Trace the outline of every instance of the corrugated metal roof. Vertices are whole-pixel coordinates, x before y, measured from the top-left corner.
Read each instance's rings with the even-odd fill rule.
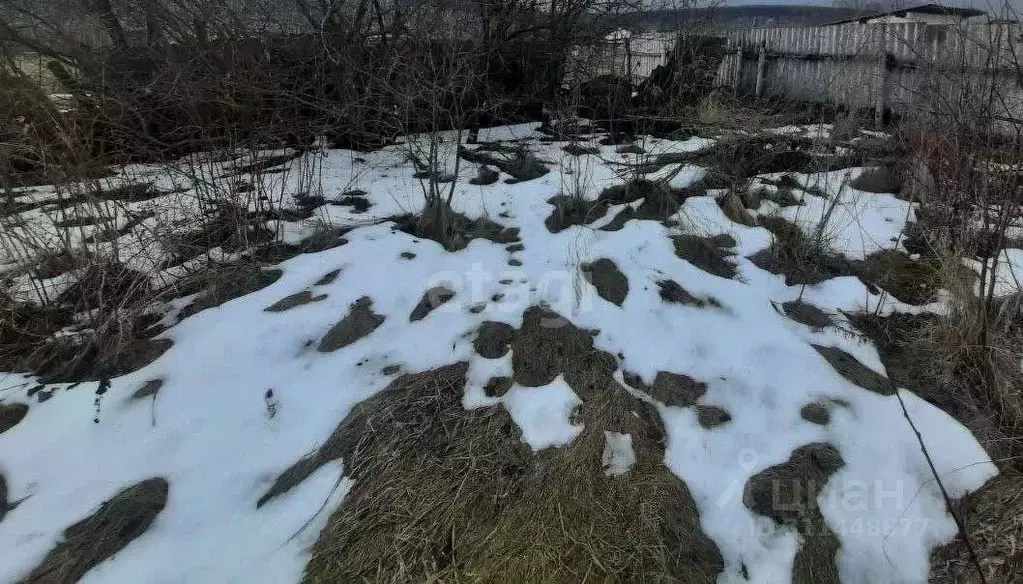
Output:
[[[930,3],[908,8],[877,13],[828,23],[828,25],[835,25],[858,22],[866,22],[873,19],[889,16],[904,16],[908,13],[929,14],[938,15],[959,16],[963,18],[969,18],[984,15],[985,11],[969,8],[963,8]]]

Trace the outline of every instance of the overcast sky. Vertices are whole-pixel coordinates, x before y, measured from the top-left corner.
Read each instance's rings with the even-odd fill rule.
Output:
[[[979,0],[962,0],[937,2],[907,0],[904,4],[911,6],[932,3],[937,3],[945,5],[971,7],[983,10],[993,14],[999,13],[1004,5],[1001,1]],[[828,6],[834,3],[829,0],[727,0],[726,5],[747,5],[766,4],[789,5],[795,4]],[[1018,11],[1023,7],[1023,0],[1010,0],[1009,6]]]

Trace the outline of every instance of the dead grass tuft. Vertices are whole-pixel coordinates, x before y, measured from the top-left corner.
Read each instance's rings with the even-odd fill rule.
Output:
[[[753,176],[771,173],[807,173],[828,171],[854,166],[860,161],[852,155],[840,155],[815,152],[819,145],[808,139],[787,137],[759,137],[737,136],[719,140],[714,146],[689,156],[687,161],[708,168],[709,179],[716,187],[737,189]]]
[[[152,294],[149,278],[145,274],[128,268],[122,264],[109,260],[99,260],[91,263],[80,273],[73,284],[58,296],[57,302],[71,307],[77,312],[92,310],[110,311],[120,307],[136,306],[150,298]]]
[[[681,235],[673,238],[676,255],[708,273],[721,277],[732,279],[737,273],[736,265],[727,259],[735,255],[729,248],[735,247],[735,241],[730,236],[722,235],[708,238],[691,235]]]
[[[309,290],[304,290],[297,293],[285,297],[264,309],[265,312],[284,312],[308,304],[321,301],[327,298],[327,295],[315,295]]]
[[[174,345],[171,339],[148,339],[126,334],[122,337],[115,331],[105,331],[77,342],[63,342],[58,339],[48,341],[40,351],[41,363],[31,370],[39,374],[41,383],[80,382],[115,377],[136,371],[154,362]]]
[[[850,275],[854,273],[852,264],[840,256],[828,253],[824,246],[807,237],[798,226],[786,220],[776,217],[763,216],[759,218],[761,225],[772,232],[774,239],[770,247],[755,254],[749,258],[756,266],[772,273],[785,276],[787,285],[796,285],[800,284],[815,285],[837,276]]]
[[[183,319],[207,309],[219,306],[229,301],[257,291],[277,281],[284,273],[278,269],[265,269],[256,264],[245,263],[202,272],[196,276],[182,281],[171,288],[168,293],[178,296],[200,293],[196,300],[183,309],[179,316]]]
[[[630,203],[643,200],[635,210],[627,209],[621,213],[631,213],[630,218],[657,220],[665,220],[677,212],[683,202],[692,193],[685,189],[675,189],[662,182],[639,179],[625,184],[613,186],[606,189],[601,193],[599,200],[607,205]]]
[[[793,582],[839,582],[835,557],[840,545],[839,539],[828,527],[818,505],[818,496],[832,474],[845,465],[837,449],[828,444],[810,444],[796,449],[787,462],[769,468],[752,477],[746,485],[743,500],[747,507],[759,514],[770,518],[780,525],[796,529],[802,536],[793,567]]]
[[[496,183],[500,178],[500,173],[497,171],[490,168],[485,165],[481,165],[475,178],[470,179],[469,184],[477,186],[487,186]]]
[[[117,376],[134,371],[154,361],[173,345],[169,339],[153,339],[142,328],[142,320],[138,319],[133,306],[126,301],[116,277],[110,282],[96,281],[97,288],[80,287],[85,299],[61,295],[67,301],[61,305],[53,304],[43,307],[14,302],[0,293],[0,363],[5,370],[38,374],[44,383],[85,381]],[[75,311],[92,311],[76,319]],[[86,302],[96,303],[93,309]]]
[[[614,262],[606,258],[602,258],[590,263],[584,264],[581,269],[587,281],[595,287],[600,297],[609,302],[621,306],[627,296],[629,289],[629,284],[627,279]]]
[[[169,483],[164,478],[151,478],[124,489],[102,504],[92,515],[64,530],[64,539],[52,549],[26,579],[26,583],[70,583],[79,581],[88,571],[124,548],[133,540],[143,534],[166,504],[169,490]]]
[[[266,218],[250,211],[246,208],[229,202],[219,202],[210,216],[197,228],[186,233],[172,234],[163,238],[161,242],[169,257],[161,267],[167,268],[179,265],[219,247],[226,252],[243,252],[271,242],[275,234],[265,227]]]
[[[473,220],[452,210],[442,202],[426,208],[420,215],[405,215],[394,218],[397,229],[414,236],[432,240],[441,244],[449,251],[458,251],[465,248],[472,239],[480,238],[501,244],[515,243],[519,241],[518,228],[507,228],[485,217]]]
[[[728,411],[718,406],[710,405],[703,405],[701,404],[696,406],[698,423],[705,429],[712,429],[716,427],[730,422],[732,418]]]
[[[590,392],[600,390],[618,367],[614,356],[594,348],[592,331],[579,329],[555,312],[537,307],[532,307],[524,312],[522,326],[519,330],[495,329],[500,335],[500,342],[507,342],[512,351],[514,380],[522,386],[537,387],[549,384],[560,374],[564,374],[566,382],[585,400]]]
[[[516,336],[515,329],[506,323],[491,321],[485,321],[481,325],[473,342],[473,346],[476,353],[488,359],[496,359],[504,356],[508,351],[512,342]]]
[[[574,225],[586,225],[605,216],[608,205],[601,201],[592,202],[579,197],[567,195],[558,195],[547,201],[555,207],[545,221],[545,225],[550,233],[558,233]]]
[[[679,284],[673,280],[661,280],[656,282],[659,288],[659,296],[664,302],[677,303],[698,308],[709,306],[716,308],[721,308],[722,306],[718,300],[712,297],[698,298],[687,291]]]
[[[1017,466],[1009,467],[1002,465],[1001,474],[988,482],[984,487],[956,503],[956,513],[964,519],[969,537],[979,557],[987,582],[1023,582],[1023,551],[1018,544],[1023,538],[1023,474]],[[959,537],[932,553],[930,581],[942,583],[973,584],[980,582],[975,566],[968,560],[968,552]]]
[[[883,250],[867,256],[864,261],[855,263],[854,268],[858,276],[883,289],[899,300],[908,304],[921,305],[932,301],[941,283],[940,276],[941,268],[937,261],[929,257],[913,260],[905,253],[894,250]]]
[[[413,310],[409,318],[409,322],[414,322],[424,319],[430,312],[448,302],[455,296],[455,292],[444,286],[437,286],[431,288],[426,291],[420,301]]]
[[[807,421],[818,425],[825,426],[830,422],[830,413],[826,405],[814,402],[803,406],[800,411],[801,418]]]
[[[42,355],[40,350],[54,333],[72,323],[72,315],[66,308],[44,307],[15,302],[8,296],[0,292],[0,368],[9,371],[27,371],[32,369]]]
[[[835,347],[812,344],[813,348],[834,368],[836,372],[850,382],[872,392],[882,395],[894,395],[896,388],[888,378],[868,368],[853,356],[841,349]]]
[[[511,176],[509,183],[523,182],[540,178],[551,171],[548,167],[526,148],[496,144],[489,145],[485,144],[479,148],[474,150],[459,146],[458,153],[461,158],[470,162],[494,167]]]
[[[725,216],[733,222],[746,226],[756,226],[756,221],[744,206],[740,197],[733,192],[729,192],[724,196],[718,199],[718,204]]]
[[[814,305],[799,300],[786,302],[782,304],[783,311],[788,317],[797,322],[818,330],[823,329],[830,326],[834,326],[834,322],[829,314]]]
[[[320,353],[329,353],[349,345],[370,334],[385,321],[385,317],[374,312],[372,308],[372,299],[367,296],[363,296],[351,304],[346,315],[325,334],[317,349]]]
[[[882,193],[897,194],[902,192],[902,181],[898,171],[894,167],[884,166],[872,168],[865,170],[855,179],[850,182],[849,186],[858,190],[873,193]]]
[[[29,407],[21,403],[14,403],[8,404],[0,403],[0,435],[14,427],[24,418],[28,411]],[[3,507],[3,503],[0,501],[0,507]]]
[[[859,136],[861,125],[855,115],[840,115],[834,122],[830,136],[832,142],[847,142]]]

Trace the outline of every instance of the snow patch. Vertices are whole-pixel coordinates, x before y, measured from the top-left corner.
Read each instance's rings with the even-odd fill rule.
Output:
[[[546,386],[536,387],[524,387],[516,384],[502,399],[502,403],[522,432],[522,440],[531,446],[533,450],[541,450],[548,447],[565,445],[575,439],[583,429],[582,425],[571,424],[572,411],[583,403],[560,375],[556,379]]]
[[[606,476],[620,476],[626,473],[636,461],[631,435],[613,432],[605,431],[605,448],[602,454],[602,463]]]

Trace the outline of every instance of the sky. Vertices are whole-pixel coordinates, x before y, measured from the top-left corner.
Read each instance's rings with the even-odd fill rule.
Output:
[[[947,1],[909,0],[903,2],[904,5],[911,6],[930,3],[938,3],[951,6],[972,7],[992,13],[1000,12],[1004,2],[985,0],[961,0]],[[836,5],[831,0],[727,0],[726,5],[804,5],[827,6]],[[1014,10],[1023,12],[1023,0],[1010,0],[1009,4]]]

